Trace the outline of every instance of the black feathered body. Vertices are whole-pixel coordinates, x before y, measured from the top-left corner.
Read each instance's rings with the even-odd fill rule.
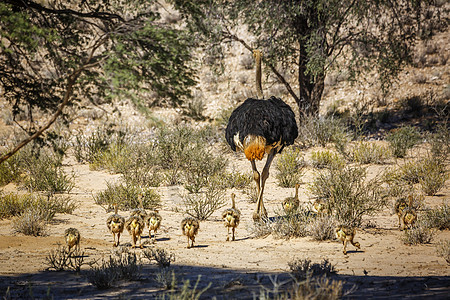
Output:
[[[240,146],[235,143],[235,136],[239,135],[238,141],[243,145],[245,137],[251,135],[264,137],[267,145],[276,145],[279,154],[285,146],[293,144],[298,134],[298,129],[295,119],[295,115],[290,106],[278,98],[272,96],[271,98],[264,100],[249,98],[232,112],[226,130],[226,140],[234,152]]]

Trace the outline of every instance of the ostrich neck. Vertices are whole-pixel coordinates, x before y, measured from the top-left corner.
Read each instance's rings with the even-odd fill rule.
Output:
[[[259,51],[255,51],[256,72],[256,82],[257,96],[259,99],[263,99],[264,98],[262,90],[262,85],[261,81],[262,77],[261,60],[262,62],[261,52]]]
[[[235,197],[232,197],[232,208],[235,209]]]

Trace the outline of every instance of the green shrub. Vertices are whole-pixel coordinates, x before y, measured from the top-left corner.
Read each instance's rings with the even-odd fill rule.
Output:
[[[68,196],[56,195],[49,195],[46,197],[40,195],[26,194],[21,195],[13,193],[4,194],[0,194],[0,219],[18,216],[31,209],[37,210],[44,220],[51,221],[56,213],[72,213],[78,205],[70,199]]]
[[[116,184],[107,182],[107,188],[93,196],[95,203],[107,207],[107,210],[111,210],[116,203],[120,209],[127,210],[137,208],[140,206],[138,195],[142,192],[143,199],[142,200],[144,208],[153,210],[160,207],[161,203],[160,199],[160,195],[153,189],[137,187],[138,186],[124,184],[120,183]]]
[[[135,254],[128,253],[119,257],[110,257],[108,261],[103,261],[101,265],[94,266],[88,271],[87,276],[88,281],[99,289],[106,289],[112,287],[117,281],[122,280],[136,280],[140,279],[142,266],[138,260]]]
[[[205,220],[209,218],[213,213],[226,205],[227,201],[225,198],[226,188],[221,179],[217,178],[212,178],[208,183],[203,192],[197,193],[190,193],[183,196],[183,203],[185,207],[185,213],[199,220]]]
[[[15,181],[19,180],[20,176],[22,172],[22,167],[21,163],[20,152],[14,155],[2,163],[0,165],[0,186],[2,186]]]
[[[404,243],[408,245],[427,244],[431,242],[434,237],[435,233],[433,229],[429,228],[428,226],[421,222],[417,223],[419,224],[414,225],[411,229],[405,230],[402,239]]]
[[[438,256],[443,257],[449,265],[450,263],[450,241],[448,240],[444,240],[446,241],[441,241],[437,243],[436,248],[436,249]]]
[[[158,132],[156,137],[157,143],[157,159],[159,164],[164,171],[165,180],[167,184],[172,185],[182,183],[182,173],[190,159],[191,151],[197,147],[205,147],[205,146],[200,135],[191,128],[186,126],[178,126],[173,129],[162,127]]]
[[[310,222],[314,216],[308,211],[300,207],[295,213],[289,213],[283,216],[283,213],[277,212],[276,213],[277,216],[270,226],[271,232],[275,237],[288,239],[292,237],[303,237],[307,236],[308,232],[307,227]]]
[[[370,142],[357,142],[354,146],[350,155],[352,160],[357,163],[364,164],[371,164],[369,163],[381,164],[385,163],[387,159],[391,156],[390,149]]]
[[[226,159],[220,155],[214,154],[207,149],[200,147],[195,147],[190,152],[190,159],[185,162],[185,166],[183,171],[185,184],[184,185],[185,188],[192,193],[197,193],[204,187],[205,187],[212,178],[220,173],[223,173],[227,163]]]
[[[226,184],[228,188],[233,189],[231,188],[243,189],[247,188],[252,183],[253,179],[253,174],[249,173],[245,174],[241,173],[235,170],[231,172],[225,172],[223,175],[227,183]]]
[[[414,161],[410,161],[395,169],[388,169],[384,174],[384,179],[392,188],[401,188],[402,186],[415,184],[419,183],[424,193],[428,195],[435,195],[440,189],[444,187],[445,182],[448,178],[448,174],[442,161],[435,159],[432,157],[426,157]]]
[[[448,159],[450,152],[450,129],[446,121],[436,127],[436,131],[430,136],[429,141],[431,148],[431,152],[433,157],[439,160],[443,161]]]
[[[50,152],[41,149],[37,157],[32,155],[23,158],[24,162],[24,170],[27,175],[24,179],[24,186],[31,191],[46,191],[52,193],[70,192],[75,185],[75,174],[68,175],[62,168],[62,158]]]
[[[145,144],[134,144],[128,147],[126,151],[127,155],[122,162],[121,166],[116,170],[123,174],[123,178],[127,185],[130,185],[146,187],[157,187],[163,182],[164,178],[163,174],[161,172],[161,167],[158,161],[156,146],[154,142],[150,142]]]
[[[341,157],[340,155],[334,152],[328,150],[324,150],[320,151],[319,149],[319,151],[315,151],[311,153],[311,157],[312,165],[317,168],[342,168],[345,166],[345,162]]]
[[[310,192],[317,198],[326,200],[330,209],[339,223],[356,227],[360,227],[363,215],[372,215],[387,205],[387,199],[381,186],[381,182],[378,177],[368,180],[366,179],[367,175],[366,169],[358,167],[346,167],[342,169],[331,169],[320,172],[311,184],[307,185]]]
[[[419,173],[418,180],[422,188],[423,192],[427,195],[431,196],[436,194],[440,190],[444,187],[445,181],[449,178],[449,174],[446,170],[445,165],[440,161],[432,157],[426,157],[428,158],[421,159],[418,164]]]
[[[316,118],[313,117],[304,119],[303,125],[300,129],[299,135],[301,139],[310,145],[319,145],[325,147],[328,143],[332,143],[345,144],[349,141],[349,136],[347,133],[347,127],[339,119],[331,117],[324,118],[322,117]]]
[[[433,209],[427,209],[423,212],[422,219],[424,219],[427,224],[432,228],[436,228],[440,230],[450,229],[450,206],[446,204],[445,204]]]
[[[420,135],[418,131],[413,127],[409,126],[405,126],[398,129],[394,130],[390,132],[386,139],[389,143],[393,151],[394,156],[401,158],[406,156],[406,151],[414,147],[418,143],[420,139]]]
[[[275,165],[277,172],[276,176],[279,186],[284,187],[295,187],[296,184],[300,182],[300,179],[303,173],[303,170],[305,166],[305,162],[301,153],[300,149],[291,147],[284,150],[278,158]]]
[[[13,228],[14,232],[21,233],[27,235],[38,236],[42,236],[46,234],[45,230],[46,228],[46,223],[45,219],[46,217],[43,212],[38,209],[29,208],[22,213],[18,216],[13,219]]]
[[[313,239],[318,241],[333,240],[335,237],[335,232],[336,224],[333,217],[325,215],[319,216],[310,221],[307,227],[308,235],[312,236]]]

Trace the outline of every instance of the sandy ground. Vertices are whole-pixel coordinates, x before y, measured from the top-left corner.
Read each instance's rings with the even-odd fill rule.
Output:
[[[288,277],[289,270],[288,263],[296,259],[309,259],[318,263],[327,258],[338,270],[335,279],[345,281],[345,291],[352,291],[346,298],[354,299],[417,298],[447,298],[450,293],[450,267],[443,258],[436,256],[436,242],[450,239],[450,231],[439,231],[431,244],[412,246],[404,245],[400,238],[402,233],[397,229],[397,217],[387,209],[371,219],[378,227],[359,231],[355,239],[361,243],[361,250],[356,250],[351,244],[347,255],[342,254],[342,245],[336,241],[317,242],[309,238],[277,239],[270,235],[264,238],[254,238],[252,232],[252,214],[256,205],[247,201],[247,196],[238,190],[228,190],[237,194],[237,206],[242,212],[242,221],[238,228],[235,242],[226,242],[226,230],[220,218],[221,211],[216,212],[208,221],[201,222],[200,229],[194,249],[186,249],[186,238],[182,235],[179,224],[184,215],[175,209],[182,209],[181,186],[159,187],[163,206],[160,212],[163,218],[162,227],[157,236],[156,245],[150,244],[147,230],[142,238],[147,247],[160,247],[175,255],[175,260],[172,264],[179,280],[189,279],[193,284],[201,274],[199,288],[212,284],[204,295],[205,299],[215,296],[219,299],[252,299],[259,295],[260,287],[273,288],[272,280],[280,282]],[[106,188],[106,183],[121,178],[106,172],[89,170],[89,166],[68,161],[65,170],[75,172],[77,184],[70,194],[80,204],[72,215],[59,215],[48,227],[48,235],[43,237],[29,237],[12,233],[11,220],[0,220],[0,295],[4,296],[9,286],[11,298],[30,298],[30,289],[33,297],[42,298],[48,293],[55,299],[99,299],[112,297],[139,298],[153,298],[165,291],[154,280],[158,268],[155,263],[142,258],[143,266],[142,275],[139,281],[120,282],[116,288],[100,291],[86,281],[85,271],[88,267],[83,267],[81,273],[47,271],[46,256],[60,244],[64,244],[63,233],[67,227],[77,227],[82,235],[81,246],[87,262],[109,257],[114,251],[112,235],[108,233],[105,222],[108,215],[103,208],[95,204],[92,195]],[[293,189],[281,188],[275,183],[274,169],[266,185],[265,204],[270,216],[274,216],[284,198],[293,195]],[[433,206],[449,200],[450,191],[448,187],[436,196],[426,198],[426,205]],[[250,164],[241,156],[232,156],[229,161],[242,170],[250,169]],[[310,199],[303,183],[300,189],[300,200],[306,204]],[[130,236],[125,232],[120,241],[125,248],[130,244]],[[309,170],[303,178],[304,184],[312,179],[312,174]],[[138,256],[142,257],[142,249],[132,249]],[[10,185],[5,190],[14,190],[14,186]],[[373,166],[369,171],[376,172],[377,167]],[[121,211],[126,218],[130,212]]]

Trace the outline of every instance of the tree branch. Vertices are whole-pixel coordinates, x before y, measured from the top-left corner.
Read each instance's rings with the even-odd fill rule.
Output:
[[[116,19],[121,21],[125,21],[120,15],[111,13],[103,12],[94,12],[84,13],[80,12],[70,9],[62,9],[58,10],[56,9],[52,9],[45,7],[40,4],[27,0],[19,0],[21,1],[13,0],[5,0],[5,2],[17,7],[27,8],[31,8],[53,14],[66,14],[79,16],[85,18],[92,18],[105,20],[109,20]]]
[[[73,87],[80,74],[85,70],[93,67],[99,64],[101,61],[90,63],[95,51],[102,43],[102,41],[98,41],[91,51],[91,52],[85,64],[84,64],[79,68],[71,73],[68,77],[67,82],[67,87],[61,104],[53,115],[47,123],[32,135],[28,137],[22,141],[12,150],[0,157],[0,164],[9,158],[26,145],[30,142],[38,137],[54,123],[61,114],[65,106],[68,104],[73,92]]]

